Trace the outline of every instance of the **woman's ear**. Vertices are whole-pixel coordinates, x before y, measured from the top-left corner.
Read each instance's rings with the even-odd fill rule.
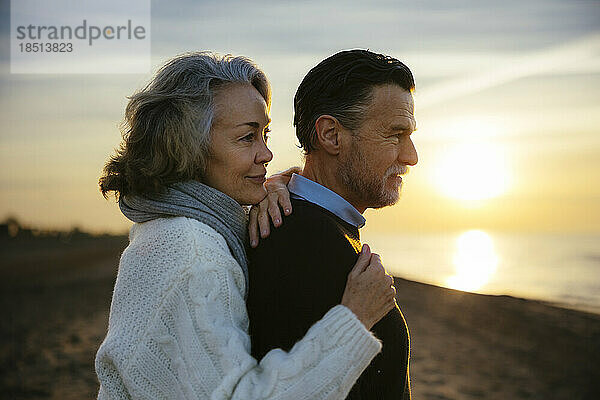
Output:
[[[331,155],[338,155],[340,150],[339,147],[340,145],[339,140],[340,128],[341,126],[339,122],[335,117],[328,115],[322,115],[315,121],[316,137],[317,146]]]

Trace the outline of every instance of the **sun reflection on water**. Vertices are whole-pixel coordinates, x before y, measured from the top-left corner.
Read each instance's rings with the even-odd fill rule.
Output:
[[[456,246],[456,252],[454,256],[453,261],[455,268],[455,274],[447,278],[445,286],[455,289],[466,291],[472,291],[477,290],[487,283],[496,271],[498,263],[498,257],[495,251],[492,238],[485,232],[478,230],[471,230],[461,234],[457,239]]]

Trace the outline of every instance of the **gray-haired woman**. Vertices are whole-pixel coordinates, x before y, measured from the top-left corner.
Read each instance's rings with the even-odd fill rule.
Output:
[[[290,351],[272,350],[259,363],[251,357],[245,297],[247,291],[246,236],[247,217],[243,205],[256,204],[265,198],[265,165],[273,158],[265,143],[269,124],[270,90],[266,76],[249,59],[205,53],[190,53],[174,58],[165,65],[144,89],[132,96],[126,110],[126,128],[121,146],[105,167],[100,183],[102,194],[114,192],[124,215],[135,222],[130,233],[130,243],[122,255],[111,306],[108,332],[96,356],[96,370],[100,383],[99,398],[104,399],[272,399],[343,399],[363,370],[381,348],[381,344],[368,330],[393,307],[395,290],[375,256],[372,261],[366,245],[349,278],[341,303],[322,317]]]

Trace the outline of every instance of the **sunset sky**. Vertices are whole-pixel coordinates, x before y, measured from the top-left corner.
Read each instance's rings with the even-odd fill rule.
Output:
[[[420,232],[477,229],[513,232],[600,232],[600,1],[511,0],[501,1],[355,1],[341,2],[325,0],[304,2],[240,1],[208,1],[152,2],[152,72],[170,57],[186,51],[205,50],[249,56],[267,72],[273,88],[271,149],[276,156],[268,168],[270,173],[302,163],[292,125],[292,97],[306,72],[327,56],[347,48],[366,48],[396,57],[411,67],[416,79],[415,105],[419,130],[413,134],[420,161],[405,178],[401,201],[391,208],[366,211],[368,230]],[[0,80],[0,218],[11,215],[28,224],[50,228],[79,227],[90,231],[124,232],[130,225],[113,201],[105,201],[96,185],[103,165],[120,141],[119,127],[128,96],[150,79],[152,74],[69,74],[35,75],[9,73],[9,1],[1,3]]]

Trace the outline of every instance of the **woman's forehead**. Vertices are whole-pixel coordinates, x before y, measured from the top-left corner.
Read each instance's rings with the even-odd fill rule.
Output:
[[[270,119],[268,113],[267,105],[264,99],[256,89],[251,84],[236,84],[219,91],[215,97],[215,116],[218,123],[235,126],[253,122],[265,125],[269,123]]]

